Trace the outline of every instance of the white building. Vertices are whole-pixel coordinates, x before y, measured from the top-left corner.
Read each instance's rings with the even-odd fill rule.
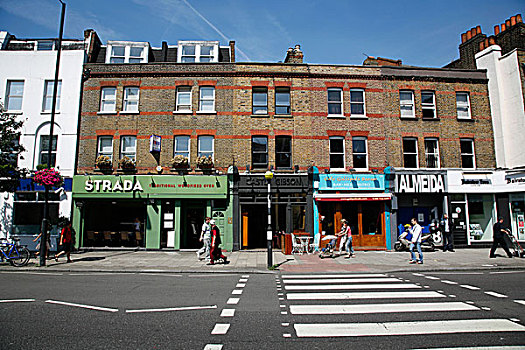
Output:
[[[0,98],[8,112],[16,115],[19,119],[24,121],[20,142],[25,148],[18,161],[19,167],[34,171],[39,164],[47,164],[47,150],[50,144],[49,140],[51,109],[57,52],[56,47],[57,39],[20,39],[2,30],[0,34]],[[52,147],[52,165],[58,169],[65,179],[64,190],[50,191],[50,217],[53,223],[60,217],[69,217],[71,212],[71,179],[74,174],[82,74],[88,40],[71,40],[63,40],[59,76],[59,81]],[[39,233],[43,214],[43,188],[32,183],[31,179],[23,179],[15,194],[2,193],[0,200],[0,237],[12,234],[20,236],[25,244],[30,244],[30,238]],[[56,225],[52,231],[56,234]]]

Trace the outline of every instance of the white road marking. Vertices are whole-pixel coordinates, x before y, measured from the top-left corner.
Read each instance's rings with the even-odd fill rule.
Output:
[[[244,279],[243,278],[239,279],[239,282],[241,283],[245,283],[249,280],[248,279]]]
[[[417,289],[422,287],[412,284],[360,284],[349,284],[345,285],[299,285],[285,286],[285,290],[344,290],[367,289]]]
[[[64,274],[62,273],[45,272],[25,272],[26,274],[35,275],[48,275],[61,276]]]
[[[100,311],[111,312],[118,312],[118,309],[101,307],[96,306],[73,303],[51,300],[45,300],[46,303],[62,305],[76,307]]]
[[[177,274],[159,273],[140,273],[141,275],[156,276],[173,277],[182,277],[182,275]]]
[[[515,318],[511,318],[508,320],[515,322],[520,322],[520,319]]]
[[[291,324],[289,323],[281,323],[282,326],[285,327],[289,326]]]
[[[286,308],[286,305],[280,305],[280,308]]]
[[[420,277],[424,277],[425,275],[418,273],[412,273],[412,275]]]
[[[342,337],[375,336],[408,335],[428,334],[457,333],[513,332],[520,332],[525,331],[525,326],[513,322],[506,319],[476,319],[474,320],[455,320],[433,321],[407,322],[375,323],[345,323],[323,324],[295,324],[294,327],[298,337]]]
[[[525,273],[525,271],[499,271],[497,272],[488,272],[491,274],[508,274],[521,273]]]
[[[525,346],[481,346],[479,347],[464,347],[444,348],[431,348],[431,350],[524,350]],[[424,349],[411,349],[414,350],[426,350]]]
[[[286,334],[288,333],[284,334],[283,333],[283,337],[287,338],[291,338],[291,334]]]
[[[279,298],[280,302],[281,301],[285,299],[282,297]]]
[[[236,288],[244,288],[246,285],[246,283],[238,283],[236,286]]]
[[[204,350],[222,350],[223,346],[222,344],[207,344],[204,348]]]
[[[282,275],[283,280],[284,279],[298,278],[300,279],[309,278],[313,279],[318,278],[360,278],[381,277],[385,277],[385,274],[333,274],[331,275],[319,274],[317,275]]]
[[[232,291],[232,295],[242,295],[243,291],[244,290],[238,289],[240,290],[234,290]]]
[[[477,307],[460,302],[438,302],[434,303],[403,303],[381,304],[364,304],[342,305],[290,305],[290,314],[303,315],[352,314],[386,313],[411,312],[431,312],[454,311],[471,311],[480,310]]]
[[[444,275],[482,275],[485,273],[481,272],[464,272],[459,271],[455,272],[437,272],[437,274]],[[490,266],[492,266],[491,264]]]
[[[33,299],[8,299],[4,300],[0,300],[0,303],[7,303],[24,302],[34,302],[37,300]]]
[[[514,300],[514,302],[520,304],[525,305],[525,300]]]
[[[217,323],[211,333],[213,335],[223,335],[227,333],[230,327],[230,324],[221,324]]]
[[[67,275],[72,276],[101,276],[108,275],[112,275],[115,273],[70,273]]]
[[[454,295],[450,294],[452,295],[447,295],[451,298],[455,298],[458,296]]]
[[[427,279],[434,280],[439,280],[439,278],[438,277],[430,276],[423,276]]]
[[[481,307],[482,310],[489,311],[491,310],[490,307]]]
[[[287,293],[287,300],[333,300],[356,299],[377,299],[400,298],[443,298],[446,296],[433,291],[413,291],[409,292],[357,292],[335,293]]]
[[[488,292],[484,292],[485,294],[499,298],[507,298],[507,296],[502,294],[491,291],[486,291]]]
[[[233,317],[235,314],[235,309],[223,309],[220,316],[223,317]]]
[[[293,279],[289,280],[285,279],[284,282],[286,284],[318,284],[327,283],[325,284],[332,283],[370,283],[393,282],[401,282],[401,280],[396,278],[384,277],[385,278],[380,278],[348,279],[317,279],[313,280],[309,279]]]
[[[441,280],[441,282],[446,284],[453,285],[457,285],[458,283],[453,281],[445,280]]]
[[[281,311],[282,316],[283,315],[287,315],[289,313],[285,311]]]
[[[126,310],[126,313],[136,313],[157,312],[161,312],[182,311],[191,310],[212,309],[216,309],[218,305],[213,305],[209,306],[199,306],[177,307],[167,308],[145,309],[138,309]]]
[[[240,299],[241,298],[229,298],[227,302],[228,305],[234,305],[238,304],[238,303]]]
[[[251,276],[247,275],[243,275],[240,277],[244,278],[248,278]]]
[[[475,286],[467,285],[460,285],[460,287],[472,290],[479,290],[480,288]]]

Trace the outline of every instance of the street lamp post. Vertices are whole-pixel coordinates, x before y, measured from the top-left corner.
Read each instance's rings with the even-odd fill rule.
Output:
[[[268,262],[267,263],[269,269],[273,266],[272,242],[273,236],[271,224],[271,181],[274,175],[272,171],[268,170],[264,175],[267,181],[268,201],[268,208],[267,212],[268,216],[267,224],[268,222],[267,231],[267,252],[268,256],[267,257]]]
[[[47,155],[47,168],[51,169],[51,161],[53,144],[54,124],[58,87],[60,60],[65,14],[66,5],[63,1],[59,0],[61,4],[61,15],[58,41],[57,46],[57,54],[54,80],[50,126]],[[45,184],[45,193],[44,210],[41,231],[42,234],[40,244],[40,266],[45,266],[46,262],[48,233],[49,223],[48,225],[49,209],[49,186]]]

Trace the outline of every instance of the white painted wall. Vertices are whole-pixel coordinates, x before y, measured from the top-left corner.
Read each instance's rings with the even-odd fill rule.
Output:
[[[522,149],[525,132],[525,114],[522,88],[517,51],[516,49],[502,56],[501,49],[498,45],[493,45],[476,54],[477,69],[487,69],[489,95],[494,132],[496,160],[497,167],[504,168],[512,168],[525,166],[525,153]]]

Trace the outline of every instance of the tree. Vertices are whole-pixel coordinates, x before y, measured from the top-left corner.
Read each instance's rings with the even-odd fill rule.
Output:
[[[19,180],[24,177],[27,171],[18,167],[18,155],[25,150],[19,143],[23,121],[16,121],[16,115],[8,114],[5,110],[2,103],[0,101],[0,192],[14,192],[19,184]]]

